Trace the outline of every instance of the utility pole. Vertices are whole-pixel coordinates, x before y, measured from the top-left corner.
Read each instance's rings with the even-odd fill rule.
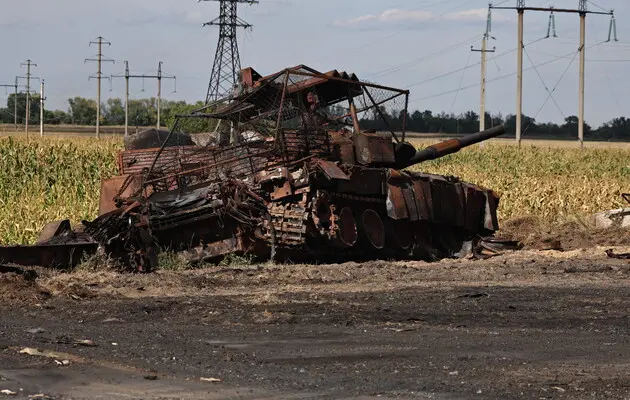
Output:
[[[16,132],[17,134],[18,124],[17,112],[18,90],[18,78],[20,78],[16,76],[15,79],[15,83],[10,85],[8,84],[0,84],[0,87],[9,88],[14,88],[14,123]]]
[[[524,11],[535,11],[569,13],[577,13],[580,17],[580,47],[579,45],[580,59],[579,88],[578,105],[578,117],[579,121],[578,134],[578,139],[580,143],[580,147],[583,148],[584,116],[585,76],[585,19],[587,14],[611,15],[611,23],[609,31],[609,41],[614,26],[616,39],[616,26],[614,18],[614,11],[605,12],[591,11],[587,10],[587,0],[579,0],[579,4],[578,9],[560,9],[552,7],[548,8],[538,7],[525,7],[525,0],[517,0],[517,7],[506,7],[490,6],[490,8],[499,9],[516,9],[518,13],[518,29],[517,76],[517,102],[516,125],[516,140],[520,147],[521,140],[522,118],[522,81],[523,65],[522,61],[523,51],[523,17]],[[555,37],[555,19],[553,23]]]
[[[43,78],[41,81],[40,90],[40,136],[44,137],[44,99],[45,101],[44,92],[45,82]]]
[[[125,65],[125,71],[124,75],[112,75],[112,78],[125,78],[125,134],[125,138],[129,136],[128,130],[129,120],[129,78],[130,80],[129,61],[124,61]]]
[[[237,28],[252,28],[252,26],[237,16],[237,5],[240,3],[251,4],[257,4],[258,0],[202,0],[205,1],[220,1],[220,16],[211,21],[203,24],[203,26],[219,26],[219,39],[217,47],[206,99],[206,104],[222,99],[230,95],[238,81],[238,74],[241,68],[240,59],[236,35]]]
[[[162,86],[162,79],[173,79],[175,83],[175,93],[176,91],[176,75],[164,75],[162,69],[163,62],[158,62],[158,68],[157,75],[138,74],[134,75],[130,74],[129,65],[128,61],[125,61],[125,75],[113,75],[112,78],[125,78],[126,83],[125,96],[125,137],[128,137],[129,114],[129,81],[131,78],[146,79],[157,79],[158,83],[157,94],[157,129],[160,129],[161,119],[161,108]]]
[[[30,59],[20,65],[27,67],[26,82],[26,103],[25,107],[26,111],[25,120],[25,132],[28,138],[29,119],[30,113],[30,98],[29,100],[30,92],[30,81],[32,77],[31,74],[31,67],[37,67],[37,64],[34,64]],[[38,79],[37,77],[32,79]]]
[[[483,36],[481,49],[475,49],[471,47],[471,51],[481,53],[481,82],[480,105],[480,114],[479,131],[485,131],[486,96],[486,87],[487,53],[493,53],[497,50],[494,46],[492,50],[487,50],[487,43],[491,29],[491,9],[489,5],[488,11],[487,24],[485,33]]]
[[[582,149],[584,146],[584,119],[585,73],[585,21],[587,10],[586,0],[580,0],[578,10],[579,10],[580,24],[580,48],[579,87],[578,124],[578,140]]]
[[[110,62],[115,63],[115,61],[111,59],[104,58],[102,51],[102,45],[105,44],[111,46],[111,43],[105,40],[103,37],[99,36],[95,41],[91,41],[88,45],[97,44],[98,46],[98,53],[96,59],[85,59],[84,62],[85,63],[89,61],[97,62],[98,66],[98,70],[96,76],[92,76],[88,79],[97,78],[97,101],[96,108],[97,106],[96,127],[96,137],[100,139],[100,128],[101,106],[101,90],[102,68],[102,62]]]
[[[163,63],[161,60],[158,65],[157,81],[158,81],[157,104],[157,129],[160,130],[161,116],[161,102],[162,94],[161,96],[162,88],[162,79],[173,79],[175,83],[175,93],[176,91],[176,76],[172,75],[163,75],[162,71],[162,67]]]

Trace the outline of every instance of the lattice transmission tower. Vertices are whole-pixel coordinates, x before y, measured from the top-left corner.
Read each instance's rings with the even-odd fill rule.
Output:
[[[220,5],[220,15],[212,21],[203,24],[203,26],[219,26],[219,38],[207,93],[206,104],[225,97],[232,93],[234,87],[238,80],[238,76],[241,66],[236,34],[237,28],[252,28],[252,26],[237,16],[237,7],[239,3],[253,4],[257,4],[258,0],[202,0],[205,1],[219,1]]]

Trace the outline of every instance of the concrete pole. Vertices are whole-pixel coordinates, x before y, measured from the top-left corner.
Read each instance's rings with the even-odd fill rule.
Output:
[[[102,57],[102,40],[103,39],[99,38],[98,45],[98,59],[97,64],[98,62],[97,85],[97,102],[96,106],[97,110],[96,123],[96,135],[97,139],[100,138],[100,127],[101,105],[101,79]]]
[[[584,145],[584,117],[585,95],[585,22],[586,14],[583,12],[580,13],[580,59],[579,82],[579,91],[578,120],[579,118],[578,127],[578,139],[580,144],[580,148],[583,149]]]
[[[523,25],[524,9],[518,9],[518,27],[517,60],[517,99],[516,122],[516,140],[519,147],[520,147],[521,142],[522,114],[522,93],[523,71]]]
[[[487,33],[483,38],[482,42],[481,55],[481,77],[480,112],[479,131],[484,131],[485,127],[486,91],[486,64],[487,56],[486,58],[487,44]]]
[[[125,137],[129,136],[128,130],[129,120],[129,74],[129,66],[128,61],[125,61],[126,68],[125,71],[125,77],[126,83],[125,81],[126,86],[125,93]]]
[[[31,62],[29,59],[27,62],[27,76],[26,93],[25,116],[25,132],[28,139],[29,120],[30,112],[30,76]]]
[[[44,79],[41,80],[40,91],[40,136],[43,137],[44,135],[44,99],[45,101],[44,94],[44,88],[45,84]]]
[[[159,131],[160,127],[161,105],[161,95],[162,73],[162,63],[160,60],[158,67],[157,81],[158,81],[157,103],[157,128]]]
[[[18,77],[16,77],[15,80],[15,85],[14,110],[14,121],[16,133],[17,133],[18,127],[17,105],[18,99]]]

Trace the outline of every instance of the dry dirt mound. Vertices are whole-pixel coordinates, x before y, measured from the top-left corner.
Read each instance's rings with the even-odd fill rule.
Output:
[[[15,273],[4,273],[0,275],[0,302],[5,305],[22,305],[39,303],[45,301],[51,297],[50,292],[43,288],[28,276]]]
[[[518,217],[507,221],[502,224],[500,235],[507,238],[520,241],[524,244],[526,249],[545,250],[571,250],[583,248],[591,248],[601,246],[625,246],[630,245],[630,229],[624,228],[596,228],[587,222],[575,220],[553,225],[536,217]]]

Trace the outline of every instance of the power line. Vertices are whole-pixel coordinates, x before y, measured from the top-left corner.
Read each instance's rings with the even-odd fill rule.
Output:
[[[352,52],[360,50],[379,42],[392,38],[402,33],[411,30],[418,25],[412,24],[404,28],[399,30],[387,36],[367,42],[363,45],[357,46],[352,47]],[[441,17],[454,11],[470,3],[475,0],[465,0],[464,2],[442,13],[437,15],[437,17]],[[438,1],[423,8],[426,9],[440,5],[453,1],[454,0],[441,0],[443,1]],[[345,49],[342,51],[347,54],[349,50]],[[412,9],[411,11],[418,11],[422,9]]]
[[[454,105],[456,101],[462,85],[466,70],[469,62],[473,52],[469,52],[467,59],[465,68],[464,68],[458,85],[458,89],[456,90],[454,98],[452,102],[449,110],[449,114],[451,113]]]
[[[21,64],[21,66],[27,66],[26,82],[27,80],[26,87],[26,102],[25,109],[26,107],[25,122],[25,132],[28,138],[29,121],[30,113],[30,102],[29,98],[30,94],[30,83],[31,79],[41,79],[36,77],[32,77],[31,70],[32,67],[37,67],[37,64],[33,63],[29,58],[26,62]]]
[[[105,40],[103,37],[99,36],[96,41],[91,41],[88,45],[97,44],[98,46],[98,53],[96,59],[85,59],[84,62],[85,63],[89,61],[97,62],[98,66],[98,70],[96,76],[90,76],[89,79],[96,78],[97,80],[97,102],[96,106],[97,110],[96,121],[96,137],[100,139],[100,129],[101,107],[101,90],[102,68],[102,62],[108,62],[115,63],[114,59],[104,58],[102,51],[102,45],[105,44],[111,47],[111,43]]]
[[[517,56],[518,72],[517,82],[516,129],[516,139],[519,146],[521,142],[522,94],[522,72],[523,68],[522,61],[523,24],[525,11],[540,11],[554,13],[554,12],[579,14],[580,27],[580,44],[579,48],[580,56],[578,108],[578,139],[581,148],[583,148],[585,91],[585,54],[586,18],[587,14],[599,14],[612,16],[608,36],[610,42],[613,32],[616,40],[616,23],[614,17],[614,11],[610,10],[605,12],[588,10],[587,5],[587,0],[579,0],[578,7],[574,9],[547,7],[525,7],[525,0],[517,0],[517,7],[504,7],[490,6],[491,8],[502,9],[512,9],[517,11],[518,15],[518,40],[519,50]],[[551,27],[551,21],[556,21],[550,16],[550,29]]]
[[[162,68],[163,63],[161,60],[158,64],[157,75],[135,74],[130,74],[129,65],[128,61],[125,61],[125,75],[113,75],[112,78],[125,78],[125,132],[126,137],[130,134],[128,133],[129,117],[129,80],[133,78],[142,79],[144,89],[144,79],[157,79],[158,84],[157,91],[157,129],[160,129],[161,125],[161,105],[162,79],[173,79],[175,83],[175,93],[177,89],[176,82],[176,75],[163,75]]]
[[[612,10],[608,9],[607,9],[590,0],[587,0],[587,2],[596,7],[602,10],[602,11],[609,12]]]
[[[458,89],[450,90],[434,94],[411,100],[410,99],[410,103],[421,101],[443,96],[449,94],[453,93]],[[575,54],[572,52],[567,54],[566,54],[544,62],[535,65],[539,67],[551,64],[563,59],[570,55]],[[489,83],[505,79],[511,77],[515,76],[518,72],[514,72],[502,75],[497,77],[487,80],[487,83]],[[459,90],[463,91],[471,88],[479,86],[479,83],[476,83],[461,87]],[[597,44],[590,47],[592,48],[600,45],[606,42],[601,42]],[[533,67],[524,68],[524,71],[528,71],[534,68]]]
[[[477,62],[473,64],[470,64],[463,68],[459,68],[455,70],[449,71],[445,73],[426,79],[422,81],[407,85],[407,88],[409,88],[431,82],[456,73],[460,72],[464,70],[481,64],[481,62]],[[494,61],[517,50],[517,48],[513,48],[502,53],[488,60],[489,61]],[[531,42],[523,46],[528,46],[538,42],[542,40],[546,39],[546,37],[542,37]]]
[[[529,55],[529,54],[526,48],[524,48],[524,51],[531,64],[535,71],[543,86],[548,93],[548,94],[547,98],[543,104],[543,106],[550,97],[560,112],[562,116],[566,118],[565,114],[564,113],[552,94],[554,92],[550,91],[541,75],[538,69]],[[573,64],[571,62],[569,65]],[[555,92],[555,87],[554,90]]]
[[[561,75],[555,86],[553,88],[545,100],[539,108],[534,117],[534,119],[536,118],[544,107],[548,100],[551,98],[553,99],[552,94],[557,88],[561,82],[575,60],[575,59],[579,53],[579,51],[577,51],[574,55],[574,56]],[[566,117],[560,108],[558,107],[563,117],[566,119]],[[554,101],[555,103],[555,98]]]
[[[16,75],[15,80],[13,85],[4,84],[0,85],[0,87],[11,88],[9,87],[14,88],[14,114],[13,112],[14,119],[14,123],[16,132],[17,132],[18,126],[17,106],[18,96],[18,81],[19,77],[17,76]]]
[[[614,90],[614,88],[612,84],[612,80],[608,71],[604,65],[603,69],[606,77],[608,86],[612,96],[618,108],[619,115],[623,114],[623,111],[619,100]],[[598,48],[598,51],[601,55],[601,48]]]
[[[426,61],[430,59],[447,53],[451,51],[467,45],[472,41],[477,39],[483,35],[476,35],[472,37],[431,54],[417,58],[413,60],[379,71],[367,75],[365,75],[369,77],[374,78],[385,76],[397,72],[406,67]]]
[[[630,62],[630,59],[587,59],[584,61],[588,62],[601,63],[609,63],[626,62]],[[554,55],[549,53],[531,50],[529,51],[536,54],[538,54],[549,57],[557,57]],[[568,59],[573,58],[571,57],[564,57]]]

